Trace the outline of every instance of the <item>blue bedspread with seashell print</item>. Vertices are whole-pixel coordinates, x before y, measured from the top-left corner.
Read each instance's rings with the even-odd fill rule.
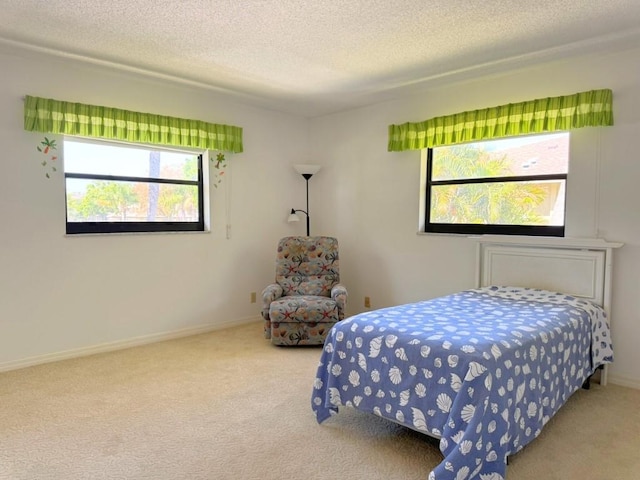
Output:
[[[505,477],[507,456],[520,450],[540,433],[542,428],[566,401],[599,366],[614,360],[607,317],[603,309],[591,302],[562,294],[533,289],[506,287],[484,287],[425,301],[358,314],[335,324],[326,339],[313,388],[312,406],[319,424],[337,412],[339,406],[350,406],[394,421],[413,429],[439,437],[443,461],[429,473],[429,480],[499,480]]]

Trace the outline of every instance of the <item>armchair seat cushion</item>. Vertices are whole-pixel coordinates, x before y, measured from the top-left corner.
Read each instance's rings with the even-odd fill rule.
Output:
[[[336,301],[331,298],[327,297],[312,295],[295,295],[282,297],[272,302],[269,308],[269,316],[272,323],[295,323],[302,322],[306,323],[313,322],[317,323],[324,322],[336,322],[340,320]]]

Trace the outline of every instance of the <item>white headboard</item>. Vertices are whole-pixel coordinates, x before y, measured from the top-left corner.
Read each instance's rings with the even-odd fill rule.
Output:
[[[499,285],[537,288],[565,293],[591,300],[603,306],[608,313],[610,311],[611,285],[612,249],[620,247],[621,243],[607,242],[601,239],[580,239],[541,237],[519,237],[484,236],[475,238],[478,242],[477,286]]]

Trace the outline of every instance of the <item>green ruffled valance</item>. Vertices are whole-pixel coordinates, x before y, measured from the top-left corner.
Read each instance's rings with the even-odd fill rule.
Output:
[[[102,106],[89,105],[31,96],[26,96],[24,106],[24,129],[28,131],[73,135],[148,144],[178,146],[233,152],[243,152],[242,127],[208,123],[203,121],[179,118],[147,113],[143,113]]]
[[[608,88],[577,93],[573,95],[545,98],[437,117],[421,122],[389,126],[388,151],[418,150],[432,147],[512,136],[572,129],[591,126],[613,126],[612,99],[612,91]]]

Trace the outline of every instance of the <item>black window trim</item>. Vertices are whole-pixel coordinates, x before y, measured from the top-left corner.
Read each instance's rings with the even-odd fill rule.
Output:
[[[143,177],[124,176],[95,174],[65,173],[65,186],[67,178],[149,183],[198,186],[198,202],[199,220],[194,222],[69,222],[66,209],[67,203],[65,197],[65,208],[66,234],[72,235],[83,234],[143,233],[204,232],[205,228],[204,215],[204,187],[203,164],[203,155],[198,153],[198,180],[185,180]],[[126,145],[148,148],[151,146],[130,143]]]
[[[432,186],[489,183],[514,182],[549,180],[564,180],[566,185],[568,174],[558,174],[523,176],[490,177],[478,178],[443,180],[433,181],[431,177],[433,158],[433,148],[427,148],[427,167],[425,171],[426,179],[425,212],[425,233],[480,235],[512,235],[565,237],[565,226],[540,226],[524,225],[490,224],[436,223],[431,223],[431,192]],[[565,213],[566,211],[566,197],[565,199]]]

